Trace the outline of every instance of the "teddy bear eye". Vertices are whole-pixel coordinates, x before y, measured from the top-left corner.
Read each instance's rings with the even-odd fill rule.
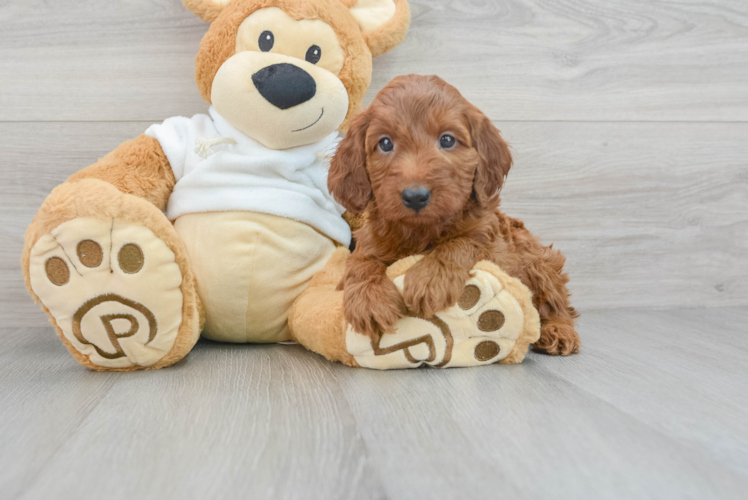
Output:
[[[259,47],[261,51],[266,52],[270,51],[274,45],[274,34],[270,31],[264,31],[259,38]]]
[[[305,59],[309,62],[313,64],[317,64],[321,58],[322,52],[320,47],[316,45],[312,45],[307,51]]]

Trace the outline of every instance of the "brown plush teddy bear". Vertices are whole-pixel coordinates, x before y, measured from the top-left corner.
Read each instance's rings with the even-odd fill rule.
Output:
[[[327,166],[347,120],[358,111],[371,80],[372,58],[392,49],[404,39],[411,18],[406,0],[184,0],[185,5],[212,25],[202,42],[196,61],[196,81],[205,100],[212,105],[208,115],[170,118],[76,174],[51,193],[27,230],[22,264],[28,290],[42,305],[63,342],[80,363],[92,369],[126,371],[166,367],[185,357],[201,335],[225,342],[278,342],[293,339],[287,322],[293,304],[337,250],[350,244],[351,230],[327,188]]]

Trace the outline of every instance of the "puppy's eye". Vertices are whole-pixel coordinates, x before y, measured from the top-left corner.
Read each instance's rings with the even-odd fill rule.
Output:
[[[379,142],[379,149],[384,153],[388,153],[394,150],[394,144],[392,141],[389,137],[383,137]]]
[[[440,141],[440,146],[442,149],[446,149],[448,150],[454,148],[456,145],[456,140],[452,135],[448,134],[445,134],[441,136]]]
[[[308,50],[305,57],[306,61],[313,64],[317,64],[321,58],[322,52],[321,48],[316,45],[312,45]]]
[[[264,52],[269,52],[273,48],[274,44],[274,34],[270,31],[264,31],[260,36],[258,41],[260,50]]]

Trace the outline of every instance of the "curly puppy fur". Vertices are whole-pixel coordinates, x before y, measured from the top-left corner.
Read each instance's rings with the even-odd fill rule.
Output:
[[[509,274],[521,280],[533,293],[533,301],[541,317],[541,337],[534,345],[535,350],[555,355],[567,355],[579,352],[580,340],[574,326],[578,314],[569,302],[568,277],[563,271],[565,257],[558,251],[542,245],[525,227],[523,223],[499,212],[499,192],[512,164],[509,148],[492,122],[453,87],[437,77],[409,75],[396,78],[379,93],[370,107],[352,120],[348,135],[341,143],[332,162],[329,177],[329,188],[337,200],[353,214],[367,212],[367,222],[355,235],[358,246],[347,263],[345,275],[339,286],[343,288],[346,319],[358,330],[372,336],[393,332],[397,321],[407,309],[427,317],[457,302],[472,267],[480,260],[492,261]],[[403,297],[385,274],[388,265],[413,254],[424,254],[424,258],[406,273]],[[432,195],[427,205],[418,211],[408,208],[403,201],[403,190],[425,187]],[[445,133],[455,139],[453,147],[445,147],[440,140]],[[383,138],[390,139],[394,147],[390,152],[379,146]]]

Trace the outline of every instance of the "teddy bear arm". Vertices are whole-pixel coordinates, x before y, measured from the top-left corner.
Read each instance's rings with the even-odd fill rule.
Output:
[[[92,165],[78,172],[70,177],[66,182],[74,182],[84,179],[98,179],[109,183],[125,194],[130,194],[145,199],[160,209],[164,209],[176,183],[175,176],[168,160],[159,143],[156,139],[143,134],[133,140],[123,143],[113,151]]]

